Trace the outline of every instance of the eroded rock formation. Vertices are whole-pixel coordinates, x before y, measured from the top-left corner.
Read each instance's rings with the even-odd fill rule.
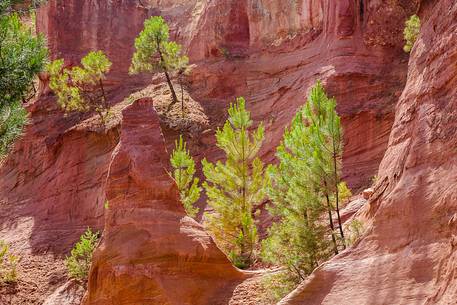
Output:
[[[396,116],[387,151],[380,166],[379,179],[369,204],[361,215],[364,219],[368,230],[362,240],[352,249],[338,256],[318,269],[305,284],[283,301],[280,305],[329,304],[454,304],[457,297],[456,261],[457,231],[457,192],[455,185],[457,178],[457,76],[457,2],[449,0],[427,1],[421,10],[422,29],[420,37],[411,54],[407,83],[396,109]]]
[[[199,224],[185,215],[175,183],[167,172],[168,158],[158,117],[149,98],[137,101],[123,111],[123,117],[120,140],[111,161],[106,191],[109,202],[103,239],[94,255],[90,277],[88,294],[84,304],[97,305],[138,304],[173,305],[209,305],[226,304],[237,283],[245,277],[233,267],[227,258],[218,248]]]
[[[220,159],[220,152],[214,145],[214,130],[224,121],[227,104],[237,96],[245,96],[256,122],[265,121],[267,138],[262,153],[265,160],[272,161],[275,147],[296,109],[304,103],[308,87],[317,79],[323,80],[328,91],[337,98],[345,129],[345,178],[354,189],[366,185],[377,170],[386,148],[394,117],[395,105],[405,85],[408,56],[402,52],[403,21],[419,9],[419,1],[247,0],[163,0],[67,1],[49,0],[37,15],[38,28],[47,35],[52,57],[64,57],[69,65],[74,64],[89,50],[102,49],[110,56],[114,66],[108,79],[111,103],[115,104],[150,81],[150,76],[127,76],[134,40],[147,16],[163,14],[171,26],[172,34],[185,48],[196,68],[189,80],[191,96],[201,103],[210,120],[211,131],[191,136],[190,143],[196,158]],[[224,299],[240,276],[229,264],[197,224],[185,218],[163,168],[156,167],[167,158],[155,115],[145,111],[151,117],[141,138],[130,124],[141,119],[135,104],[126,113],[125,129],[137,143],[121,142],[112,163],[108,189],[106,185],[108,170],[119,136],[116,123],[106,132],[99,132],[86,123],[87,116],[64,116],[56,107],[52,97],[46,92],[30,106],[31,123],[22,139],[0,169],[0,236],[25,255],[18,272],[35,277],[19,283],[20,299],[24,304],[39,304],[66,280],[62,258],[86,227],[102,228],[107,212],[106,232],[93,269],[87,303],[103,304],[117,301],[134,302],[149,297],[164,304],[175,304],[178,297],[192,304],[212,304]],[[381,302],[396,304],[426,298],[430,304],[445,304],[454,297],[455,244],[450,237],[455,229],[455,194],[448,181],[455,181],[454,134],[455,60],[456,4],[450,0],[422,1],[421,14],[425,23],[423,35],[412,55],[408,84],[401,98],[388,151],[381,166],[379,183],[363,216],[370,230],[357,247],[341,255],[318,271],[307,284],[289,298],[290,304],[303,304],[305,297],[317,304]],[[164,128],[165,142],[172,146],[176,133]],[[111,201],[109,211],[103,208],[106,190]],[[183,282],[181,294],[170,288]],[[18,302],[19,298],[6,300],[2,293],[0,302]],[[150,185],[163,192],[149,193]],[[140,156],[141,144],[149,149]],[[149,201],[156,198],[157,208]]]

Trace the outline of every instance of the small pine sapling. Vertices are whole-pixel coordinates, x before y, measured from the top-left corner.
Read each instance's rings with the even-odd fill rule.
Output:
[[[67,112],[77,111],[80,112],[94,111],[98,114],[103,125],[105,125],[110,110],[104,86],[104,82],[106,75],[109,71],[112,64],[105,54],[101,51],[89,52],[81,61],[81,66],[77,66],[72,68],[64,68],[64,59],[58,59],[50,63],[47,68],[50,76],[50,87],[57,96],[57,100],[60,106]]]
[[[19,257],[11,253],[9,245],[3,241],[0,241],[0,283],[5,283],[9,284],[17,281],[17,264],[19,260]]]
[[[218,129],[216,133],[217,146],[224,151],[226,158],[225,162],[210,163],[205,158],[202,162],[203,170],[206,180],[203,185],[206,191],[209,206],[214,210],[205,214],[205,224],[214,237],[218,245],[229,257],[234,264],[241,268],[249,267],[255,261],[255,251],[258,240],[257,229],[253,214],[254,210],[265,198],[265,188],[268,180],[264,172],[264,165],[257,155],[263,142],[264,134],[264,128],[262,124],[254,131],[249,131],[253,124],[243,98],[238,98],[236,104],[229,106],[229,118],[222,129]]]
[[[135,40],[135,52],[133,56],[130,69],[130,73],[134,74],[142,72],[157,73],[164,73],[168,85],[171,92],[172,101],[169,105],[167,111],[170,111],[173,105],[178,102],[178,98],[172,82],[172,74],[180,71],[184,71],[189,61],[188,57],[181,55],[182,51],[182,46],[173,41],[169,41],[169,28],[164,19],[160,16],[155,16],[148,19],[144,22],[144,29]]]
[[[404,34],[404,38],[406,42],[404,48],[405,53],[410,53],[420,33],[421,23],[420,19],[417,15],[413,15],[405,22],[405,26],[403,34]]]
[[[195,163],[189,152],[186,148],[186,144],[181,135],[175,143],[175,148],[171,156],[170,161],[174,171],[171,174],[177,185],[180,195],[181,201],[188,215],[193,218],[199,213],[199,209],[193,205],[200,197],[201,189],[199,186],[199,178],[194,178],[195,172]]]
[[[92,261],[92,256],[95,249],[98,243],[99,237],[99,233],[97,232],[93,233],[89,227],[80,238],[79,242],[77,242],[72,250],[70,256],[66,257],[65,263],[70,277],[80,281],[86,281],[87,279]]]

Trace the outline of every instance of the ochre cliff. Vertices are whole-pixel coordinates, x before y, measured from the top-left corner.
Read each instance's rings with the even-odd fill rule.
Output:
[[[143,99],[124,109],[119,143],[114,152],[110,166],[106,191],[109,204],[102,241],[94,255],[86,300],[83,304],[94,305],[141,304],[170,305],[211,305],[226,304],[235,287],[245,276],[234,268],[227,258],[218,248],[199,224],[187,216],[180,202],[176,185],[168,173],[168,155],[159,123],[159,119],[153,108],[153,100]]]
[[[202,104],[209,117],[213,132],[193,136],[196,140],[194,154],[216,160],[221,156],[211,145],[215,128],[224,120],[227,104],[237,96],[245,96],[256,121],[264,121],[267,128],[267,143],[262,152],[266,160],[271,160],[284,128],[290,121],[298,107],[304,103],[308,88],[317,79],[322,79],[330,93],[336,97],[346,131],[345,178],[353,188],[357,189],[368,184],[374,175],[385,150],[393,118],[393,108],[403,88],[406,76],[407,55],[402,52],[402,26],[405,19],[418,9],[418,1],[391,1],[386,4],[378,1],[326,0],[275,1],[269,0],[228,0],[205,1],[199,0],[147,1],[65,1],[52,0],[38,13],[38,28],[47,34],[53,57],[65,57],[68,64],[75,64],[88,50],[103,49],[114,63],[109,82],[133,89],[145,85],[149,78],[145,76],[132,77],[127,75],[134,38],[141,29],[143,20],[148,16],[161,14],[170,23],[173,37],[183,44],[195,68],[189,79],[191,95]],[[172,145],[173,141],[165,131],[167,144]]]
[[[457,192],[455,185],[457,178],[457,44],[457,2],[451,0],[427,1],[422,7],[420,13],[422,24],[421,34],[411,54],[407,83],[396,109],[396,116],[386,153],[380,166],[379,181],[376,185],[374,197],[361,214],[368,230],[362,240],[354,247],[320,267],[305,284],[280,303],[281,305],[326,304],[429,304],[455,304],[457,297],[456,259],[457,235]]]
[[[128,72],[133,42],[147,16],[162,14],[171,25],[172,34],[185,48],[196,68],[188,80],[190,95],[202,104],[211,126],[209,132],[193,134],[189,141],[196,158],[220,159],[221,153],[214,145],[214,131],[225,120],[226,106],[237,96],[245,96],[256,123],[264,120],[267,138],[261,154],[266,161],[273,161],[275,148],[297,108],[304,104],[308,87],[320,78],[329,92],[336,97],[345,128],[344,175],[354,189],[365,186],[376,173],[389,141],[389,148],[381,165],[374,198],[361,215],[369,229],[360,243],[319,269],[308,281],[282,304],[402,304],[411,304],[425,299],[430,304],[451,304],[454,297],[455,244],[450,237],[455,230],[455,193],[449,181],[455,181],[455,144],[456,49],[456,5],[453,0],[420,1],[316,0],[281,1],[273,0],[163,0],[66,1],[50,0],[37,14],[38,29],[47,35],[52,58],[64,57],[69,65],[76,64],[87,51],[103,49],[114,63],[109,78],[110,101],[123,110],[122,99],[151,82],[149,76],[130,77]],[[63,116],[49,92],[44,92],[40,98],[29,106],[31,121],[22,139],[0,169],[0,235],[24,256],[19,272],[32,277],[19,283],[19,292],[6,301],[4,293],[0,298],[6,304],[41,304],[65,279],[62,258],[87,226],[105,230],[101,246],[96,253],[85,304],[128,304],[152,298],[159,304],[178,304],[176,298],[192,304],[216,304],[223,301],[242,277],[217,250],[198,224],[184,217],[174,189],[165,171],[167,155],[160,132],[161,126],[169,149],[177,133],[158,124],[155,114],[142,102],[129,107],[120,118],[125,138],[119,143],[119,121],[105,131],[94,128],[87,116]],[[408,72],[408,57],[402,50],[402,32],[404,20],[420,8],[424,24],[423,34],[413,51]],[[144,138],[137,134],[140,117],[138,111],[149,117]],[[155,185],[156,192],[147,192],[145,185]],[[103,206],[106,195],[110,200],[108,211]],[[179,281],[181,295],[176,293],[175,283]]]

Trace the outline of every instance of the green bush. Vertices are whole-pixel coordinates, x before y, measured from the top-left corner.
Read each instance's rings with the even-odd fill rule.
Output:
[[[22,106],[20,102],[16,102],[9,105],[4,105],[0,110],[0,157],[6,156],[14,143],[14,141],[22,135],[24,125],[26,125],[28,121],[28,114],[24,107]]]
[[[358,241],[365,230],[365,227],[363,222],[357,219],[353,219],[348,225],[349,235],[348,241],[349,245],[353,245],[354,244]]]
[[[417,39],[420,33],[421,24],[420,19],[417,15],[412,15],[405,23],[404,36],[405,41],[406,39],[406,43],[404,47],[404,51],[408,53],[412,50],[413,46]]]
[[[13,283],[17,281],[17,264],[19,260],[19,257],[11,253],[10,250],[9,245],[4,242],[5,241],[0,241],[0,283]]]
[[[65,263],[70,277],[81,281],[85,281],[87,279],[91,264],[93,252],[98,244],[99,236],[98,232],[93,233],[89,227],[84,234],[80,238],[80,240],[74,247],[71,251],[71,255],[66,258]]]

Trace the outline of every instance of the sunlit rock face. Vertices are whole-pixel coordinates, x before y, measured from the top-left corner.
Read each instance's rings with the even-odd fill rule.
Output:
[[[457,179],[456,163],[457,131],[457,70],[456,63],[457,45],[457,2],[448,0],[424,2],[419,13],[422,24],[421,34],[411,53],[407,82],[396,109],[395,121],[390,135],[388,147],[379,169],[379,177],[369,203],[361,215],[367,229],[365,236],[355,247],[320,267],[303,285],[283,301],[280,305],[327,304],[454,304],[457,296],[455,273],[456,267],[457,191],[454,186]]]
[[[221,152],[214,144],[214,131],[225,121],[227,104],[239,96],[245,96],[256,124],[263,120],[266,128],[266,138],[261,153],[264,160],[274,162],[274,151],[297,108],[304,104],[309,88],[318,79],[322,80],[329,94],[337,99],[345,131],[344,177],[352,188],[359,189],[368,185],[375,174],[386,149],[395,114],[395,106],[405,86],[407,72],[408,56],[402,50],[402,33],[404,20],[419,9],[419,1],[388,1],[310,0],[288,1],[266,0],[160,0],[67,1],[49,0],[37,13],[37,29],[46,35],[51,58],[64,58],[67,65],[74,65],[90,50],[104,50],[114,64],[107,80],[110,103],[119,104],[127,95],[151,83],[151,75],[129,76],[128,71],[133,51],[133,41],[143,27],[143,21],[150,16],[162,15],[170,25],[172,38],[181,43],[195,67],[187,82],[191,96],[201,104],[210,121],[209,129],[191,136],[189,145],[197,160],[206,157],[210,160],[222,158]],[[55,99],[43,84],[40,98],[28,106],[31,122],[9,158],[0,165],[0,236],[31,257],[28,261],[49,262],[47,255],[52,255],[63,273],[62,259],[87,226],[101,230],[105,224],[105,202],[109,168],[119,140],[119,121],[103,133],[86,122],[87,116],[65,115],[56,106]],[[24,272],[39,272],[41,281],[37,281],[38,289],[33,293],[24,293],[26,303],[41,302],[61,285],[62,274],[42,274],[42,265],[32,262]],[[179,228],[190,227],[212,245],[196,223],[178,223],[176,213],[167,230],[176,233]],[[429,36],[442,30],[448,21],[430,17]],[[162,126],[166,147],[172,148],[177,133]],[[429,1],[421,7],[421,15],[432,16],[432,5],[442,5],[443,1]],[[95,286],[92,300],[105,300],[109,297],[105,288]],[[430,69],[433,57],[425,64],[419,62],[427,57],[413,53],[413,57],[426,69]],[[410,72],[415,87],[422,88],[421,74]],[[219,252],[208,249],[221,265],[227,264]],[[200,296],[202,301],[211,299],[217,289],[213,287],[208,295]],[[107,222],[106,227],[116,232],[122,229]],[[184,245],[198,245],[202,243],[190,243],[183,232]],[[110,237],[107,249],[118,242],[114,237]],[[163,149],[158,152],[151,148],[154,154],[167,158]],[[109,252],[100,252],[102,263]],[[431,92],[435,92],[435,85],[427,85]],[[41,75],[42,82],[46,82],[46,75]],[[139,219],[138,224],[144,225],[144,219]],[[425,48],[441,46],[435,43]],[[108,267],[99,272],[111,272]]]
[[[223,304],[231,295],[236,285],[245,277],[233,267],[227,258],[218,248],[199,224],[185,215],[176,185],[167,172],[168,160],[157,114],[153,108],[152,100],[144,99],[137,101],[123,111],[120,141],[111,160],[106,192],[109,203],[103,238],[101,243],[94,255],[89,282],[89,290],[84,304],[98,305],[119,304],[136,304],[205,305]]]

